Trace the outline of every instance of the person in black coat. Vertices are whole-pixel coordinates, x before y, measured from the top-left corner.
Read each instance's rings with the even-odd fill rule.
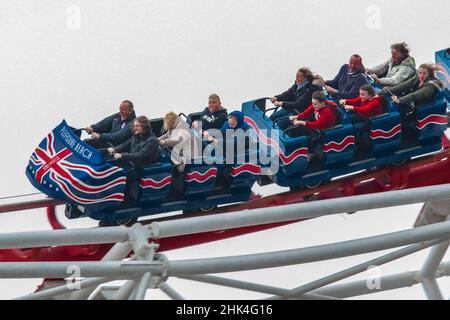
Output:
[[[133,136],[118,146],[113,148],[111,147],[107,149],[109,154],[113,156],[115,160],[119,160],[118,164],[123,166],[128,167],[130,161],[134,164],[134,168],[127,173],[127,182],[125,190],[125,203],[135,203],[137,199],[139,182],[143,175],[143,170],[144,166],[156,163],[160,161],[159,142],[156,136],[152,131],[151,124],[147,117],[141,116],[134,120],[133,125]]]
[[[128,100],[124,100],[120,105],[119,112],[105,118],[97,123],[85,128],[85,131],[92,136],[92,139],[85,140],[88,144],[98,149],[107,147],[111,145],[117,146],[131,137],[132,135],[131,125],[136,116],[132,102]]]
[[[277,121],[279,129],[285,130],[291,123],[288,117],[302,112],[309,106],[311,105],[312,97],[313,92],[321,90],[324,83],[322,77],[315,75],[307,68],[301,68],[297,71],[295,83],[286,91],[269,99],[276,106],[280,108],[270,116],[270,120]]]

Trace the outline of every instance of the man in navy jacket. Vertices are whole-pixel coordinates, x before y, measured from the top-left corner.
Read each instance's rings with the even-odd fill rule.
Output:
[[[132,135],[131,125],[136,116],[132,102],[128,100],[124,100],[120,105],[119,112],[108,117],[89,127],[85,128],[86,132],[92,136],[92,139],[85,141],[89,144],[96,148],[105,148],[111,146],[116,146],[129,139]]]
[[[359,96],[359,91],[360,87],[368,83],[366,78],[364,75],[365,69],[362,63],[362,59],[359,55],[355,54],[351,56],[348,64],[344,64],[340,69],[338,73],[333,80],[329,80],[325,82],[325,87],[327,91],[333,98],[340,99],[351,99],[355,98]]]

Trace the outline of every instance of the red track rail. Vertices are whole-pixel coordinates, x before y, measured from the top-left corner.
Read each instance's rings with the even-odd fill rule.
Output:
[[[420,187],[448,183],[450,182],[450,141],[443,136],[443,144],[445,149],[438,153],[410,161],[403,165],[371,170],[331,182],[312,190],[292,191],[261,198],[256,198],[246,203],[231,205],[220,208],[207,214],[214,214],[297,203],[305,201],[305,197],[314,193],[315,199],[329,199],[333,198],[374,193],[400,189]],[[112,244],[94,244],[85,246],[62,246],[45,248],[0,250],[0,261],[7,262],[46,261],[93,261],[100,260],[112,246]],[[232,229],[154,240],[160,244],[159,251],[166,251],[224,239],[281,226],[295,221]],[[0,212],[14,211],[46,207],[49,221],[54,229],[59,229],[63,228],[56,219],[55,212],[55,206],[61,203],[54,200],[48,199],[17,204],[0,206]],[[183,215],[182,218],[204,215],[203,213],[188,215]],[[181,218],[176,216],[157,220],[169,220]],[[149,224],[154,220],[146,220],[143,224]]]

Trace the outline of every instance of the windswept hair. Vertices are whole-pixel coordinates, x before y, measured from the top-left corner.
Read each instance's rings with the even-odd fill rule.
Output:
[[[134,122],[138,122],[142,127],[144,131],[144,133],[150,133],[152,130],[151,124],[149,119],[145,116],[138,116],[134,121]]]
[[[132,110],[134,110],[134,106],[132,102],[129,100],[123,100],[122,103],[127,103],[129,108]]]
[[[390,46],[391,50],[395,49],[396,50],[400,52],[404,57],[408,57],[410,53],[410,49],[407,44],[406,42],[398,42],[400,43],[395,43]]]
[[[302,74],[306,80],[311,81],[313,80],[314,76],[314,75],[310,69],[306,67],[303,67],[298,69],[298,72],[302,73]]]
[[[437,78],[436,73],[438,71],[442,71],[442,66],[441,68],[438,64],[432,63],[424,63],[420,65],[419,68],[426,69],[428,73],[428,80],[432,80],[442,89],[444,86],[443,82]]]
[[[177,114],[171,111],[167,113],[166,113],[164,117],[164,123],[162,129],[163,132],[166,132],[173,128],[178,117]]]

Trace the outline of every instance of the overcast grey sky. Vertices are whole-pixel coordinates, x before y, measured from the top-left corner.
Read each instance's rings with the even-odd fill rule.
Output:
[[[121,100],[130,99],[135,103],[136,111],[152,118],[162,116],[166,111],[191,112],[203,109],[210,93],[217,92],[228,109],[239,109],[243,101],[278,93],[293,82],[296,69],[304,65],[326,78],[331,78],[353,52],[362,55],[364,64],[370,67],[383,61],[389,56],[389,44],[403,40],[409,43],[417,63],[433,61],[435,51],[449,46],[450,22],[450,2],[446,0],[353,1],[243,0],[176,0],[166,1],[110,0],[83,1],[49,0],[0,0],[0,90],[2,98],[0,136],[4,137],[0,171],[0,197],[35,191],[25,178],[24,171],[30,153],[46,134],[64,118],[74,127],[86,126],[117,110]],[[357,214],[349,217],[339,216],[302,223],[271,231],[169,253],[171,258],[237,254],[278,250],[372,235],[403,229],[412,225],[418,209],[416,205]],[[364,260],[378,253],[316,264],[237,274],[229,276],[253,278],[259,282],[290,287],[294,278],[299,284]],[[49,228],[43,213],[34,211],[0,216],[0,232]],[[170,280],[188,298],[219,298],[222,294],[229,298],[258,297],[252,294],[209,286],[194,287],[187,281]],[[16,282],[0,280],[0,298],[6,298],[29,292],[32,281]],[[382,268],[386,274],[419,267],[424,255],[418,254]],[[369,296],[373,298],[424,298],[419,287],[410,291],[402,290]],[[260,191],[267,195],[284,189],[270,186]],[[71,226],[90,226],[92,221],[67,222]]]

